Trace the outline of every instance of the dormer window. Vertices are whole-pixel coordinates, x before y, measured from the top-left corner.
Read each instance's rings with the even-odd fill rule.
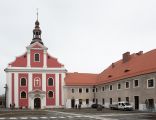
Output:
[[[112,75],[108,75],[108,78],[112,77]]]
[[[35,62],[39,62],[40,60],[40,55],[37,53],[35,53],[34,56],[34,60]]]
[[[125,69],[124,72],[129,72],[130,70],[129,69]]]

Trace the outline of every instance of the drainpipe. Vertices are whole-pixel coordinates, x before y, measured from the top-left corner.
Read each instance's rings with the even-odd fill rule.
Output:
[[[96,102],[95,97],[95,93],[96,89],[95,91],[95,85],[93,85],[94,93],[94,104]]]

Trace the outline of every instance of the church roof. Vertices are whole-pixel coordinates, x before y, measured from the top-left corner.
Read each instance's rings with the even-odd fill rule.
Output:
[[[149,73],[156,72],[156,49],[155,49],[143,54],[143,52],[141,51],[137,53],[131,54],[128,52],[127,52],[123,54],[123,58],[120,60],[111,64],[111,65],[102,72],[101,73],[96,75],[97,74],[87,74],[83,73],[79,74],[73,73],[72,74],[70,73],[68,74],[65,80],[67,81],[66,84],[67,85],[87,85],[85,84],[91,85],[95,85],[100,84],[107,83],[119,80],[126,78],[132,77],[140,75]]]

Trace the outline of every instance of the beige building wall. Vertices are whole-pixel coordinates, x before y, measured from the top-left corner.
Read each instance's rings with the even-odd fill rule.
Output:
[[[82,99],[83,102],[82,107],[90,107],[93,102],[93,98],[97,99],[97,102],[107,108],[109,108],[110,102],[110,98],[112,98],[112,104],[115,103],[117,103],[119,98],[121,98],[121,101],[126,101],[126,97],[129,97],[129,101],[133,106],[134,110],[135,109],[143,110],[154,109],[156,108],[156,73],[149,73],[151,74],[146,74],[134,77],[124,79],[113,82],[108,83],[95,86],[97,90],[96,92],[96,89],[94,93],[93,90],[92,92],[93,86],[66,86],[65,89],[66,89],[65,98],[66,104],[68,100],[69,101],[71,102],[72,99],[75,99],[75,104],[77,104],[79,99]],[[153,79],[154,83],[154,86],[150,88],[148,88],[148,81],[149,79]],[[138,87],[135,87],[134,84],[134,80],[138,80]],[[136,105],[137,103],[137,101],[135,97],[136,96],[140,97],[139,98],[138,105],[138,109]],[[82,93],[79,93],[78,89],[81,88],[83,89]],[[86,105],[86,101],[84,100],[89,99],[89,105]],[[126,82],[129,82],[129,88],[126,88]],[[121,84],[121,89],[119,89],[117,88],[118,84]],[[85,90],[87,88],[88,88],[89,88],[89,92],[87,94]],[[154,102],[154,106],[151,108],[152,102]],[[112,85],[112,90],[110,90],[110,85]],[[74,91],[76,92],[72,93],[72,89],[76,90]],[[71,106],[71,103],[67,105],[70,106]],[[104,90],[103,92],[103,88],[104,86]],[[68,107],[70,108],[72,107]]]

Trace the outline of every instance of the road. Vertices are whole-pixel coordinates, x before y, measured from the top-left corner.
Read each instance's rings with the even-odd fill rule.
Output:
[[[11,111],[0,111],[0,120],[55,120],[76,120],[156,120],[156,113],[154,112],[148,113],[150,112],[130,112],[118,111],[102,112],[92,111],[94,110],[82,111],[84,110],[78,111],[79,110],[72,112],[71,110],[70,112],[67,110],[62,111],[56,110],[32,110],[34,111],[28,110],[25,111],[21,110],[15,110]]]

